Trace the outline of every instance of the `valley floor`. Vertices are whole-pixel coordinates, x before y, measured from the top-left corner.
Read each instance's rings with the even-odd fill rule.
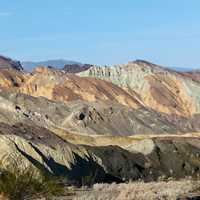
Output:
[[[186,180],[176,181],[170,180],[166,182],[160,181],[162,182],[149,182],[151,183],[136,182],[120,184],[95,184],[93,189],[88,189],[77,190],[73,193],[67,197],[62,197],[55,200],[175,200],[179,197],[183,198],[182,197],[186,196],[191,193],[198,193],[200,185],[200,181],[196,181]]]

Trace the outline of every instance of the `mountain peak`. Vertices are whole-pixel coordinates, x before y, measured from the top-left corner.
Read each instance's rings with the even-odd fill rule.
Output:
[[[0,68],[10,68],[15,69],[21,71],[23,70],[23,68],[20,62],[19,61],[15,61],[8,57],[7,57],[0,55]]]
[[[129,63],[137,64],[138,65],[149,66],[153,67],[157,67],[160,65],[155,64],[145,60],[139,59],[138,59],[134,61],[130,61]]]

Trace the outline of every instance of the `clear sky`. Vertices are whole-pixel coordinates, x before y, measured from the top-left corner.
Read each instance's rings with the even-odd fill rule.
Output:
[[[130,60],[141,59],[145,59],[160,64],[172,66],[187,67],[200,67],[200,0],[11,0],[4,1],[0,0],[0,54],[6,55],[16,59],[25,60],[40,60],[61,58],[89,63],[104,64],[125,63]]]

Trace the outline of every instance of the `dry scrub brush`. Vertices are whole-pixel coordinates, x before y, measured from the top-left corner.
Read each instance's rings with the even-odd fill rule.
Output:
[[[1,159],[0,166],[0,193],[2,198],[6,198],[10,200],[30,200],[39,197],[44,197],[47,199],[51,199],[55,195],[60,195],[63,191],[63,187],[60,182],[57,178],[47,176],[43,171],[38,171],[33,165],[23,162],[23,158],[15,155],[10,155]]]

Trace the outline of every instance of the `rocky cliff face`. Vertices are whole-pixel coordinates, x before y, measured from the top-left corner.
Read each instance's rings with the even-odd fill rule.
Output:
[[[23,69],[19,61],[14,61],[11,59],[6,57],[0,56],[0,88],[9,88],[18,87],[24,82],[25,78],[25,72],[23,72]]]
[[[86,77],[94,77],[102,79],[113,83],[121,87],[122,87],[132,95],[137,96],[140,101],[144,105],[153,109],[157,111],[169,114],[175,114],[185,116],[189,116],[193,114],[199,113],[200,109],[200,105],[199,94],[200,90],[199,83],[193,79],[189,76],[169,70],[153,64],[143,61],[138,61],[130,62],[124,65],[119,65],[108,67],[104,67],[94,66],[88,70],[83,72],[79,73],[79,76]]]
[[[4,68],[9,69],[7,68],[15,69],[21,71],[23,70],[23,68],[20,62],[19,61],[15,61],[7,57],[1,56],[0,54],[0,69],[2,68],[6,69]]]
[[[16,70],[11,68],[3,68],[1,69],[0,67],[0,88],[5,89],[17,88],[21,86],[29,76],[29,74],[25,73],[26,72]]]

